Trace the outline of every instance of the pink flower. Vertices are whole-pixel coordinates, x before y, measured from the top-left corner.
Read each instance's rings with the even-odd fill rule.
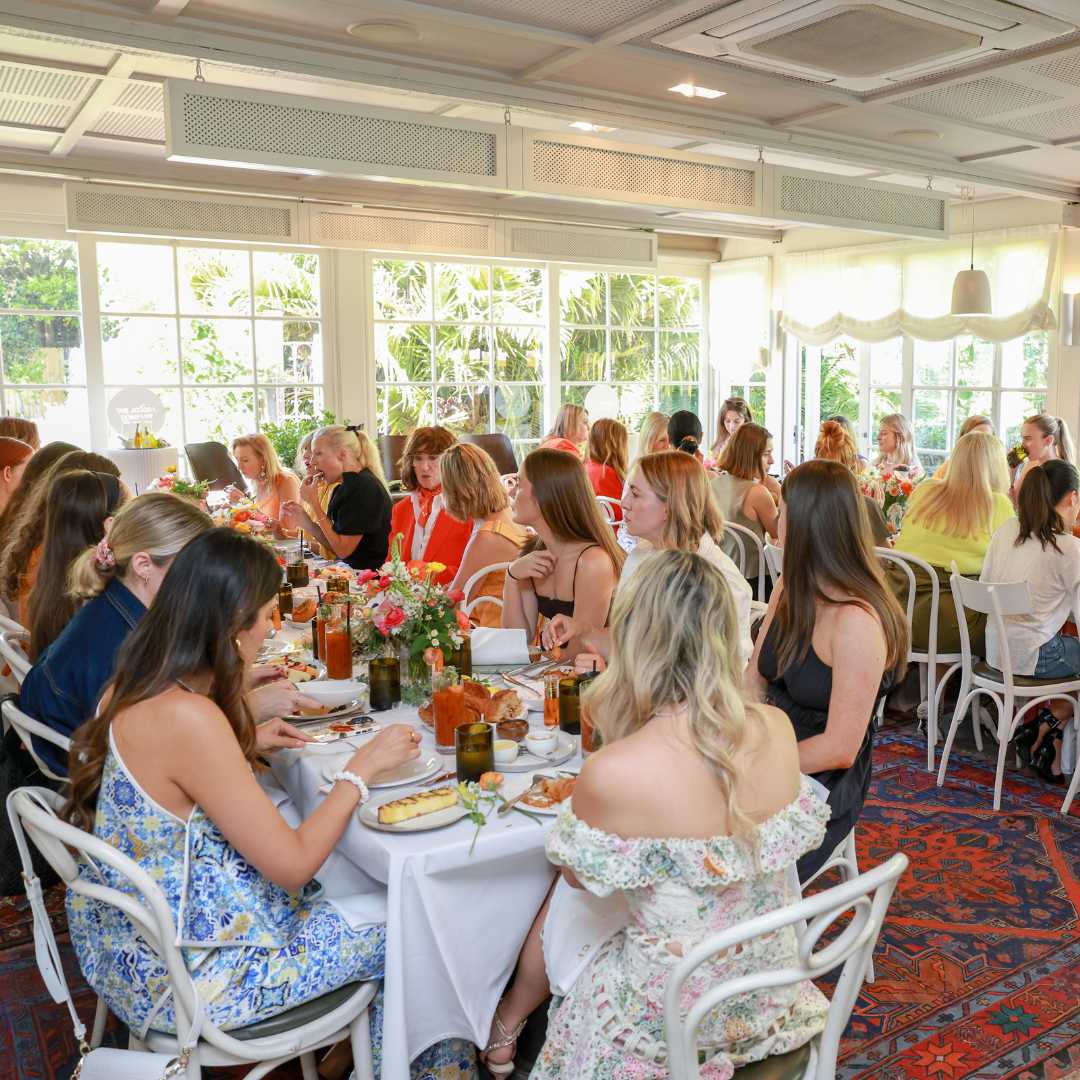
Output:
[[[377,586],[379,590],[384,591],[390,587],[392,580],[388,575],[383,575],[378,578]]]
[[[455,613],[456,621],[459,629],[466,630],[470,628],[471,624],[469,618],[460,608],[456,608]]]
[[[405,622],[406,618],[405,612],[402,608],[394,606],[389,608],[383,618],[383,622],[386,627],[391,630],[400,626]]]
[[[460,589],[454,589],[456,590],[449,591],[447,595],[448,600],[453,604],[458,604],[464,601],[465,597],[464,591]]]
[[[369,569],[365,569],[358,574],[357,579],[358,584],[362,585],[380,578],[380,575],[377,571]]]

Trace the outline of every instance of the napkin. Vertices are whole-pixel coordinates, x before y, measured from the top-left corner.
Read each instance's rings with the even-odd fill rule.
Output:
[[[471,634],[471,654],[473,664],[479,666],[512,665],[524,665],[529,663],[528,641],[526,631],[522,629],[510,629],[478,627]]]

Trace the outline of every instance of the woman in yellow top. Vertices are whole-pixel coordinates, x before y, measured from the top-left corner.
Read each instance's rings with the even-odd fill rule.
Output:
[[[316,431],[312,430],[299,442],[294,468],[296,475],[302,480],[312,472],[312,445]],[[330,499],[341,482],[337,481],[330,483],[322,480],[317,486],[317,501],[323,512],[327,513]],[[321,549],[316,542],[311,541],[310,546],[313,554],[321,554]]]
[[[959,631],[947,581],[954,561],[962,575],[978,578],[993,533],[1015,513],[1008,497],[1009,479],[1004,449],[996,436],[975,430],[957,441],[945,478],[924,480],[913,492],[894,548],[923,559],[937,569],[942,588],[939,613],[937,646],[939,652],[959,652]],[[912,632],[913,649],[927,648],[930,606],[930,583],[917,576],[917,593]],[[984,620],[968,616],[974,650],[981,652]],[[893,571],[890,576],[898,595],[904,596],[906,579]]]

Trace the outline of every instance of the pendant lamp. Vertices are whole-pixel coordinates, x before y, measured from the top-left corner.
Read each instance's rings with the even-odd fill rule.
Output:
[[[992,311],[990,282],[985,271],[974,269],[974,223],[973,188],[965,186],[961,189],[963,197],[969,202],[971,213],[971,245],[970,268],[958,272],[954,281],[952,293],[951,315],[990,315]]]

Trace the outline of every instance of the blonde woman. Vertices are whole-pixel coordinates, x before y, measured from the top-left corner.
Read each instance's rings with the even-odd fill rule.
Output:
[[[985,432],[992,435],[996,434],[995,428],[991,418],[982,414],[972,414],[965,419],[959,431],[958,438],[975,431]],[[948,469],[949,459],[947,458],[934,473],[934,479],[943,479]]]
[[[730,557],[721,550],[723,520],[711,492],[708,477],[694,459],[684,454],[665,452],[642,457],[630,472],[622,502],[626,527],[639,541],[623,565],[618,587],[621,591],[651,553],[662,549],[697,552],[720,571],[731,590],[739,631],[738,650],[744,665],[753,650],[750,629],[752,589]],[[610,652],[610,631],[603,629],[582,630],[573,619],[559,614],[545,629],[543,637],[545,646],[563,645],[577,636],[586,652],[578,654],[576,663],[580,670],[590,670],[594,654],[606,660]]]
[[[995,436],[982,432],[971,432],[956,443],[945,478],[924,480],[912,493],[895,548],[917,556],[936,568],[943,585],[939,616],[937,647],[940,652],[958,652],[960,647],[958,624],[947,588],[951,564],[955,561],[961,574],[978,578],[993,534],[1015,513],[1008,497],[1008,471],[1003,447]],[[919,579],[912,633],[914,647],[921,650],[927,647],[930,607],[930,583]],[[977,647],[981,648],[983,625],[972,617],[969,621]],[[889,574],[899,594],[905,588],[894,574]]]
[[[457,519],[471,521],[472,529],[450,590],[463,590],[470,577],[485,566],[516,560],[528,538],[528,532],[514,522],[507,496],[497,469],[491,457],[479,447],[468,444],[455,444],[442,454],[440,465],[442,492],[447,511]],[[506,571],[497,569],[486,575],[462,601],[467,603],[473,596],[503,596]],[[474,625],[493,627],[501,626],[501,613],[498,604],[482,602],[471,612]]]
[[[248,482],[250,495],[259,511],[275,522],[277,535],[282,535],[284,531],[280,526],[281,510],[286,501],[294,501],[299,497],[300,481],[289,469],[282,467],[274,447],[265,434],[257,433],[239,437],[233,441],[232,450],[238,469]],[[236,501],[245,494],[231,485],[226,490],[232,500]]]
[[[663,412],[655,411],[647,414],[642,421],[638,434],[637,445],[637,458],[667,450],[671,448],[667,432],[669,416]]]
[[[917,480],[923,477],[925,473],[915,448],[915,442],[913,430],[908,420],[901,413],[886,415],[880,420],[877,438],[879,453],[874,462],[874,468],[882,472],[903,472],[910,480]]]
[[[549,1016],[546,1041],[531,1072],[533,1080],[630,1077],[659,1080],[668,1076],[664,1035],[664,995],[673,961],[702,940],[746,919],[780,908],[796,899],[791,873],[797,857],[820,845],[830,810],[799,774],[797,743],[787,716],[772,707],[747,703],[740,690],[742,669],[735,612],[723,574],[699,555],[671,550],[651,555],[614,603],[611,666],[585,691],[584,702],[603,737],[603,747],[586,760],[570,801],[548,835],[546,850],[562,877],[551,900],[551,921],[540,938],[547,912],[542,910],[528,936],[513,984],[498,1006],[486,1061],[507,1061],[525,1017],[548,992],[542,952],[577,912],[559,915],[570,887],[569,903],[580,908],[590,898],[619,899],[630,911],[622,929],[587,953],[590,961]],[[736,1067],[803,1046],[822,1029],[829,1003],[810,982],[799,982],[779,990],[739,994],[710,1011],[697,1034],[709,1076],[730,1077]],[[793,929],[763,937],[706,965],[686,989],[684,1009],[711,985],[795,962],[797,943]]]
[[[1075,455],[1071,437],[1067,424],[1062,418],[1040,413],[1027,418],[1021,428],[1021,440],[1026,457],[1017,466],[1010,491],[1014,503],[1027,470],[1050,460],[1059,459],[1073,464]]]
[[[378,450],[360,427],[333,425],[321,428],[315,434],[312,445],[312,473],[307,476],[299,492],[303,503],[292,501],[285,503],[283,519],[288,526],[310,532],[322,547],[354,569],[377,569],[386,560],[391,524],[391,500],[384,480]],[[319,502],[320,483],[337,484],[325,511]]]
[[[589,435],[589,419],[587,411],[581,406],[565,402],[558,410],[553,428],[540,444],[540,449],[554,449],[573,454],[580,459]]]

